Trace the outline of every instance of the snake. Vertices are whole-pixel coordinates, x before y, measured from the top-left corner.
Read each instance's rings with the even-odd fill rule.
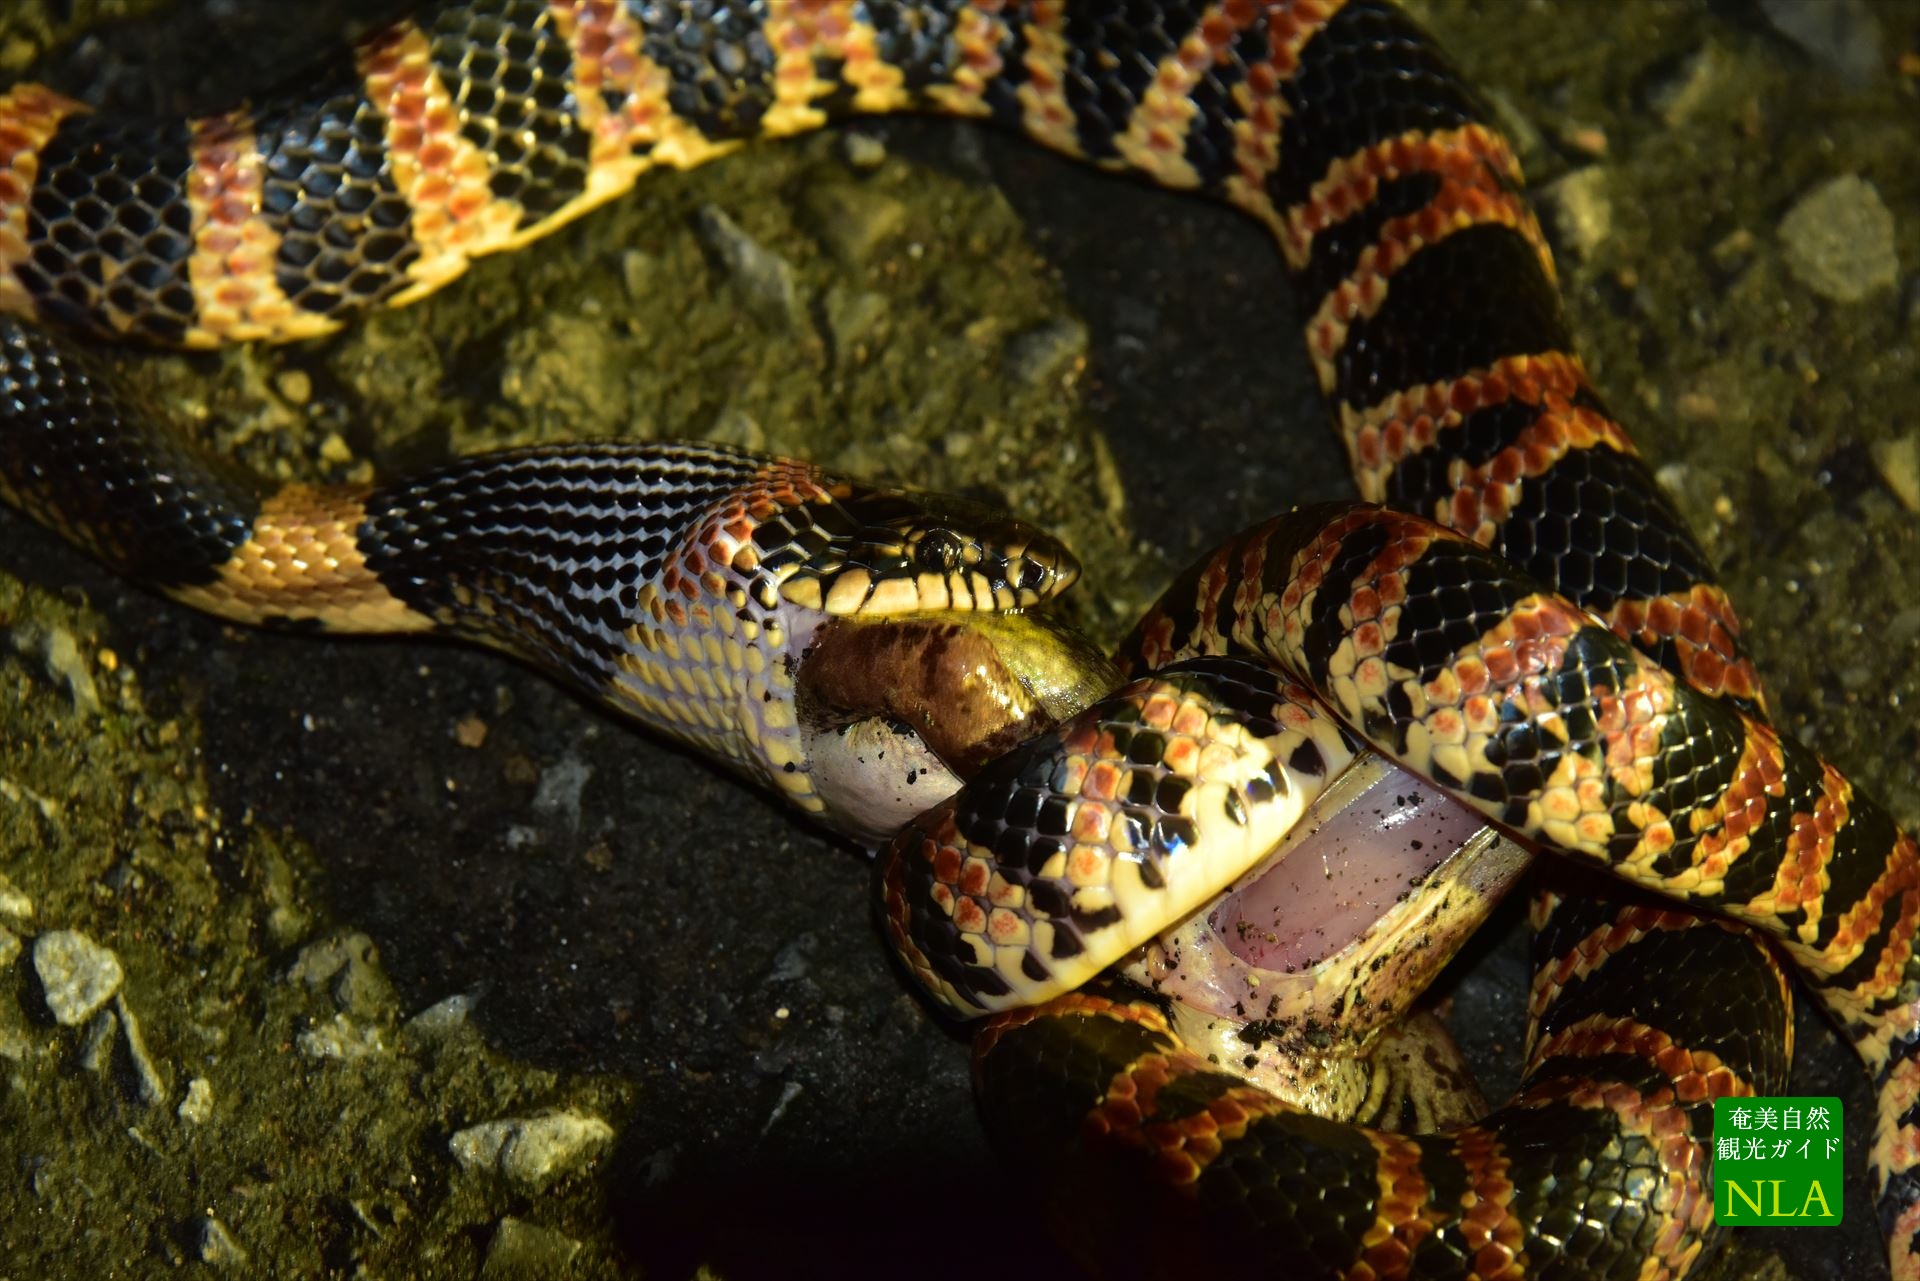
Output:
[[[1113,1274],[1189,1272],[1196,1237],[1286,1276],[1684,1275],[1714,1239],[1703,1170],[1710,1098],[1778,1089],[1787,1052],[1786,989],[1756,935],[1771,939],[1855,1044],[1879,1092],[1873,1171],[1895,1276],[1920,1277],[1916,959],[1920,866],[1913,839],[1831,765],[1768,723],[1761,684],[1708,562],[1572,351],[1549,252],[1493,114],[1419,27],[1385,0],[1229,0],[1216,4],[476,0],[438,5],[361,41],[349,68],[258,106],[191,121],[108,120],[31,83],[0,97],[0,495],[128,576],[225,619],[319,630],[446,633],[506,650],[778,793],[811,817],[887,847],[879,878],[889,934],[931,997],[987,1022],[975,1067],[988,1127],[1017,1164],[1059,1169],[1048,1210],[1085,1261]],[[1278,516],[1199,560],[1121,646],[1120,666],[1140,679],[1104,699],[1111,670],[1043,609],[1079,572],[1068,550],[1036,528],[961,503],[884,490],[717,446],[581,443],[471,456],[402,480],[346,488],[272,484],[184,443],[60,333],[186,347],[311,338],[437,290],[480,255],[521,246],[631,188],[641,175],[858,114],[915,110],[996,121],[1076,159],[1231,203],[1272,231],[1305,315],[1306,344],[1364,501]],[[1565,895],[1538,902],[1532,1057],[1520,1093],[1488,1117],[1413,1136],[1310,1115],[1228,1071],[1188,1040],[1163,992],[1101,973],[1169,923],[1135,916],[1154,899],[1190,915],[1235,872],[1207,866],[1222,842],[1251,855],[1370,747],[1509,831],[1693,910]],[[939,804],[864,774],[852,733],[873,725],[962,789]],[[1708,956],[1727,1000],[1648,1012],[1636,1001],[1684,956]]]

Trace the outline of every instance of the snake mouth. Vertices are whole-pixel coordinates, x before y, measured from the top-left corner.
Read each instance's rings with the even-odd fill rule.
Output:
[[[1531,852],[1422,779],[1371,753],[1360,755],[1324,792],[1268,856],[1207,905],[1145,945],[1129,971],[1186,1009],[1181,1019],[1204,1040],[1227,1037],[1240,1055],[1267,1045],[1280,1054],[1320,1053],[1364,1044],[1380,1027],[1401,1015],[1523,873]]]
[[[827,804],[827,819],[835,828],[869,844],[882,844],[910,820],[951,796],[986,763],[1075,715],[1119,682],[1109,661],[1068,626],[1046,614],[945,612],[884,619],[840,618],[823,623],[795,670],[795,712],[816,791]]]

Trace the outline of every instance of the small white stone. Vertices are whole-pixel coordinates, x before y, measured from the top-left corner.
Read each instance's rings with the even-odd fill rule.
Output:
[[[31,918],[34,912],[34,907],[30,898],[13,886],[3,873],[0,873],[0,916],[9,916],[23,921]]]
[[[475,1002],[473,996],[466,994],[457,994],[443,999],[416,1014],[407,1024],[408,1030],[427,1035],[440,1035],[463,1026],[467,1023]]]
[[[185,1095],[176,1112],[182,1121],[197,1125],[206,1123],[212,1114],[213,1098],[210,1082],[205,1077],[194,1077],[187,1084]]]
[[[298,1034],[296,1041],[297,1048],[309,1058],[346,1061],[367,1057],[384,1052],[386,1048],[380,1027],[376,1025],[357,1025],[344,1014],[335,1014],[331,1020],[316,1025]]]
[[[457,1132],[448,1140],[451,1153],[464,1169],[491,1169],[509,1180],[537,1189],[556,1175],[576,1167],[588,1152],[605,1145],[615,1136],[612,1127],[597,1117],[568,1110],[529,1118],[510,1118],[480,1123]]]
[[[64,1026],[78,1026],[86,1021],[117,992],[123,980],[123,971],[115,954],[79,931],[57,930],[41,935],[35,942],[33,960],[49,1007],[57,1022]]]

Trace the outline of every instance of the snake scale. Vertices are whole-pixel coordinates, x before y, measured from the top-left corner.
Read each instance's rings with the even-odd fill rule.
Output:
[[[444,6],[363,43],[350,76],[257,111],[180,124],[100,121],[29,85],[0,98],[0,305],[38,321],[177,345],[307,337],[438,288],[475,255],[520,244],[625,189],[649,166],[695,164],[744,137],[802,132],[840,113],[921,109],[995,118],[1058,150],[1229,200],[1270,225],[1299,287],[1314,362],[1367,497],[1440,519],[1502,555],[1404,516],[1357,508],[1300,514],[1248,533],[1197,565],[1127,646],[1142,670],[1195,653],[1258,655],[1313,687],[1358,732],[1515,830],[1772,933],[1859,1046],[1882,1091],[1877,1170],[1896,1273],[1915,1273],[1906,1111],[1915,1091],[1909,945],[1920,910],[1913,843],[1833,769],[1765,726],[1761,690],[1709,567],[1570,352],[1548,254],[1490,115],[1410,21],[1371,0],[1201,6],[806,4],[730,7],[500,1]],[[353,492],[270,486],[177,446],[41,329],[10,321],[3,330],[7,497],[117,567],[225,617],[353,630],[445,630],[511,649],[834,819],[791,703],[815,653],[866,636],[842,620],[1036,605],[1072,581],[1072,559],[1046,536],[1012,522],[844,483],[805,467],[694,447],[563,447],[468,459],[415,479]],[[1681,1274],[1699,1255],[1706,1225],[1699,1199],[1700,1094],[1777,1086],[1780,1058],[1726,1025],[1684,1029],[1685,1070],[1641,1039],[1573,1045],[1547,1032],[1523,1095],[1489,1121],[1420,1141],[1336,1128],[1262,1102],[1182,1051],[1153,1002],[1102,993],[1003,1017],[982,1040],[981,1078],[996,1129],[1162,1207],[1165,1226],[1222,1233],[1295,1275]],[[982,773],[999,790],[995,858],[1036,875],[1019,899],[968,867],[989,802],[961,800],[902,839],[894,866],[929,851],[918,893],[894,877],[895,929],[933,988],[980,990],[991,973],[957,903],[979,901],[982,930],[1098,932],[1104,908],[1051,909],[1037,887],[1074,824],[1041,801],[1016,814],[1010,777],[1113,710],[1097,709]],[[1545,952],[1596,936],[1595,978],[1654,973],[1678,918],[1637,908],[1609,924],[1570,905],[1542,919]],[[1181,799],[1153,798],[1166,820],[1128,849],[1181,854]],[[1779,989],[1733,944],[1757,978],[1749,1014],[1780,1023]],[[1043,729],[1083,699],[1030,690]],[[1251,715],[1275,720],[1293,687],[1268,686]],[[1567,982],[1542,1026],[1590,994]],[[1619,1164],[1604,1188],[1581,1141]],[[1184,691],[1233,702],[1191,668]],[[1122,1245],[1114,1269],[1165,1261]],[[1009,902],[1035,919],[999,926]]]

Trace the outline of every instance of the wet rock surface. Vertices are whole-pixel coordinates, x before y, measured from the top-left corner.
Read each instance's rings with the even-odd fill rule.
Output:
[[[124,1028],[111,1005],[99,1075],[77,1064],[87,1033],[31,1008],[37,977],[0,1002],[0,1109],[18,1176],[0,1187],[0,1250],[23,1276],[78,1277],[200,1260],[293,1275],[538,1275],[677,1274],[704,1262],[731,1276],[773,1275],[796,1258],[854,1275],[926,1258],[924,1216],[980,1195],[1014,1198],[972,1119],[964,1042],[906,994],[871,923],[865,861],[734,784],[493,655],[409,642],[340,643],[227,629],[121,583],[9,513],[0,512],[0,630],[72,638],[57,673],[39,648],[0,648],[0,868],[31,914],[0,908],[28,954],[43,931],[78,930],[119,957],[147,1059],[174,1104],[130,1114]],[[644,190],[527,252],[487,263],[429,303],[298,349],[165,360],[116,356],[207,440],[272,476],[352,480],[491,445],[588,434],[745,434],[850,471],[964,491],[1062,531],[1093,567],[1075,606],[1089,628],[1114,636],[1189,555],[1285,503],[1347,493],[1267,237],[1227,212],[1109,180],[965,124],[891,122],[747,152]],[[1920,262],[1911,94],[1886,73],[1811,94],[1803,55],[1705,2],[1528,11],[1435,0],[1419,6],[1461,64],[1531,128],[1535,180],[1576,172],[1594,152],[1560,121],[1606,139],[1607,234],[1561,264],[1581,350],[1725,570],[1787,725],[1915,823],[1920,673],[1910,661],[1920,542],[1900,489],[1917,330],[1894,290],[1839,308],[1801,285],[1774,230],[1796,200],[1845,171],[1875,185],[1900,262]],[[330,26],[287,37],[289,5],[221,42],[168,33],[191,16],[74,39],[114,4],[24,5],[0,22],[9,67],[64,39],[56,70],[124,100],[180,102],[254,51],[269,84]],[[1842,1046],[1803,1010],[1798,1090],[1844,1097],[1853,1173],[1843,1232],[1748,1234],[1729,1274],[1853,1280],[1881,1275],[1859,1152],[1871,1104]],[[1511,910],[1449,979],[1453,1018],[1498,1096],[1510,1087],[1521,1036],[1525,946]],[[484,1118],[602,1117],[612,1145],[528,1199],[511,1180],[460,1173],[449,1139]],[[699,229],[709,206],[789,268],[796,306],[764,324]],[[837,245],[823,222],[853,191],[864,226]],[[1885,49],[1915,47],[1913,18],[1883,10]],[[1016,1226],[1004,1246],[1026,1264],[1062,1266]],[[346,958],[323,979],[290,977],[316,947]],[[99,711],[81,717],[64,671],[91,679]],[[1026,334],[1052,334],[1035,363],[1008,360]],[[304,1040],[378,1052],[309,1055]]]

